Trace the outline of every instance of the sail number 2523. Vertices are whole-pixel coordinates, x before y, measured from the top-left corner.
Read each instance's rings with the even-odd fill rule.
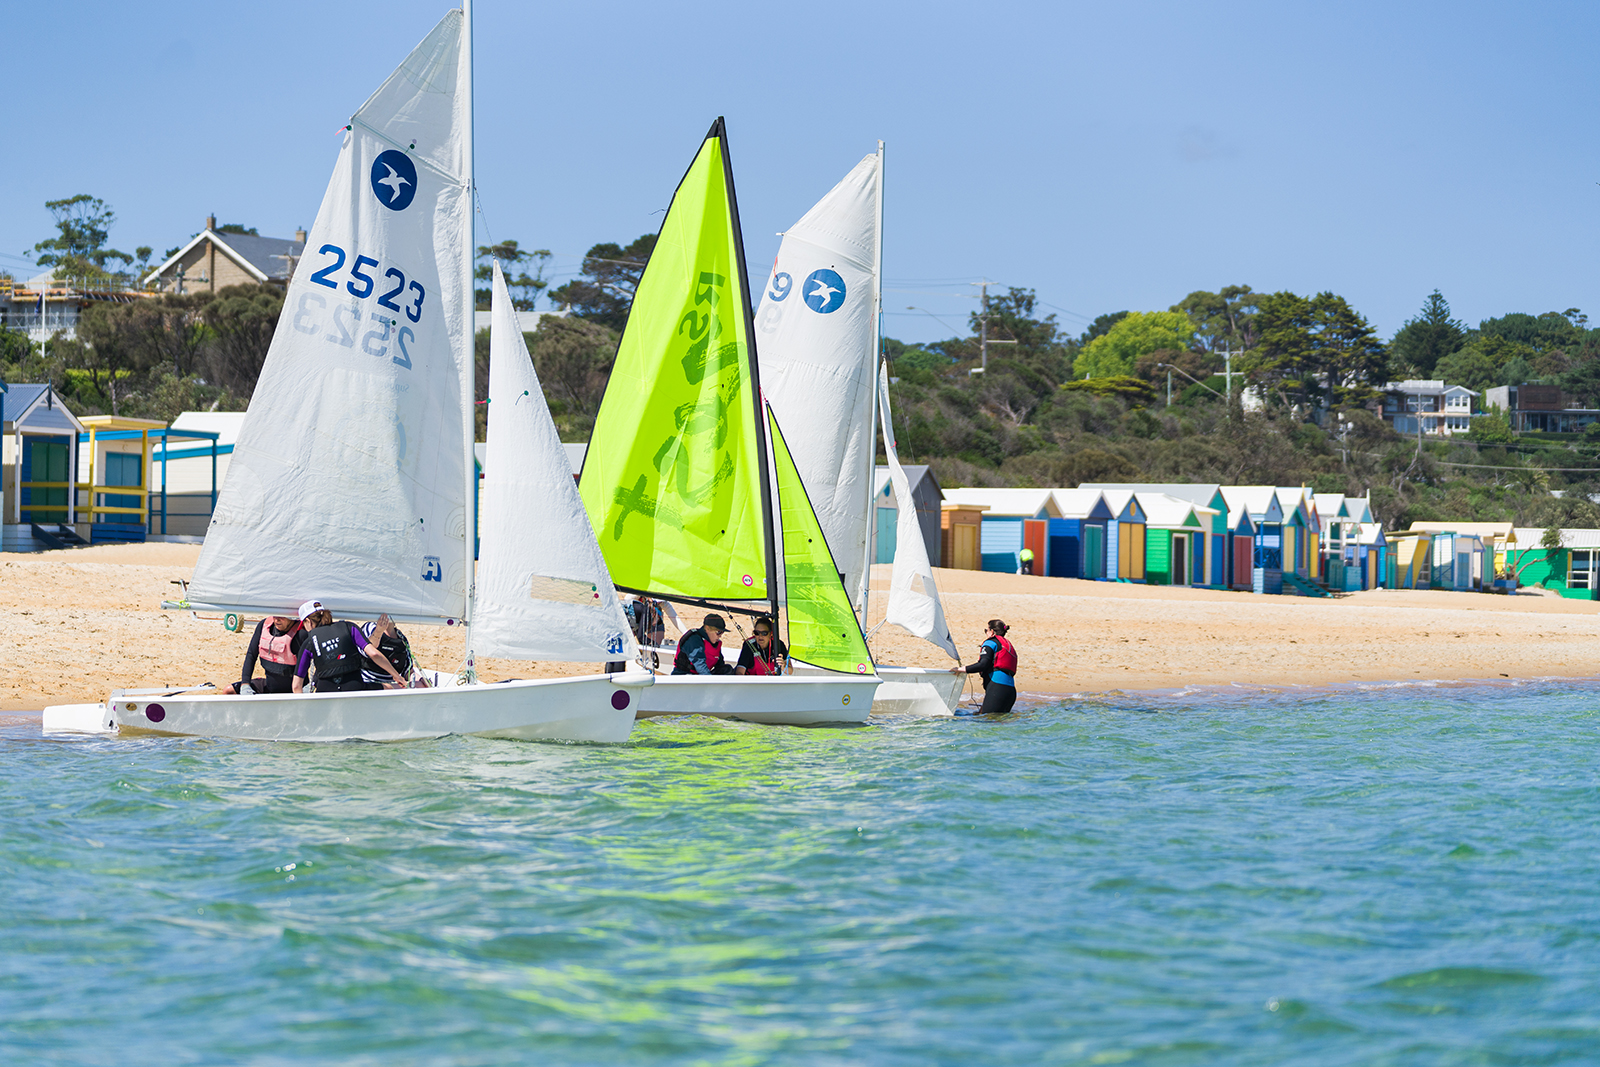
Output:
[[[380,262],[370,257],[357,255],[352,262],[343,247],[327,243],[318,250],[321,255],[332,257],[332,261],[311,275],[310,282],[338,292],[342,290],[357,302],[335,304],[331,324],[323,335],[327,341],[345,347],[355,347],[359,335],[361,351],[378,358],[391,354],[389,343],[393,327],[400,325],[395,341],[400,352],[391,356],[393,363],[411,370],[408,342],[415,342],[415,331],[399,323],[401,314],[413,324],[420,323],[426,294],[425,286],[415,281],[408,282],[403,271],[393,265],[379,274]],[[312,289],[301,293],[293,323],[294,330],[313,336],[319,332],[316,310],[326,310],[327,299]],[[364,315],[361,302],[377,294],[377,306],[395,313],[393,317],[377,310]],[[362,333],[361,326],[364,318],[378,325]]]

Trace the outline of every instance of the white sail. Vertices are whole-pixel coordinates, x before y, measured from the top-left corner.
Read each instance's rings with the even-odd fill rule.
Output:
[[[465,549],[469,446],[463,435],[463,368],[469,246],[469,85],[461,11],[451,11],[353,117],[287,298],[222,489],[189,594],[193,606],[271,612],[314,596],[342,615],[387,613],[402,620],[435,621],[463,616],[469,577]]]
[[[876,276],[879,248],[880,155],[866,156],[846,177],[785,234],[756,315],[763,391],[789,435],[788,443],[853,606],[862,613],[867,590],[867,551],[875,452],[872,408],[877,356]]]
[[[886,365],[879,375],[880,405],[885,453],[898,508],[895,553],[885,622],[895,624],[943,649],[953,658],[960,659],[945,619],[908,479],[898,458],[893,435]]]
[[[636,645],[607,571],[525,343],[499,263],[493,269],[488,430],[483,493],[479,572],[473,634],[477,653],[511,658],[574,661],[634,660]]]

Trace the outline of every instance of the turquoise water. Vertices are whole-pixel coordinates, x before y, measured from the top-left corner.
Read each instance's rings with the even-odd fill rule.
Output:
[[[1596,787],[1596,683],[1527,684],[1276,693],[1233,691],[1069,701],[1034,707],[1006,721],[900,721],[853,729],[787,729],[702,721],[642,724],[628,746],[550,746],[458,738],[392,746],[40,739],[35,725],[0,733],[5,916],[0,948],[0,1062],[34,1064],[1534,1064],[1600,1061],[1600,793]]]

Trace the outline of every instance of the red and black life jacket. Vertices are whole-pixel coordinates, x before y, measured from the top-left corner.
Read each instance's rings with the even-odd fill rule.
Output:
[[[991,639],[995,641],[998,646],[993,659],[993,669],[1002,671],[1014,677],[1018,664],[1018,657],[1015,649],[1005,636],[998,635],[992,635]]]
[[[697,673],[689,657],[687,645],[689,637],[698,633],[702,641],[703,654],[708,668],[714,673],[721,660],[721,645],[710,641],[703,628],[688,633],[679,641],[674,661],[674,673],[683,674],[693,674]]]

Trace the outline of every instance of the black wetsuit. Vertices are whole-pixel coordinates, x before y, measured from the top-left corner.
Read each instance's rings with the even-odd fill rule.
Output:
[[[991,637],[984,641],[980,648],[980,656],[976,663],[966,666],[966,673],[978,673],[982,676],[984,688],[984,699],[979,714],[1009,713],[1013,708],[1017,694],[1013,676],[1009,672],[997,671],[994,665],[995,656],[999,649],[999,645],[995,638]]]

